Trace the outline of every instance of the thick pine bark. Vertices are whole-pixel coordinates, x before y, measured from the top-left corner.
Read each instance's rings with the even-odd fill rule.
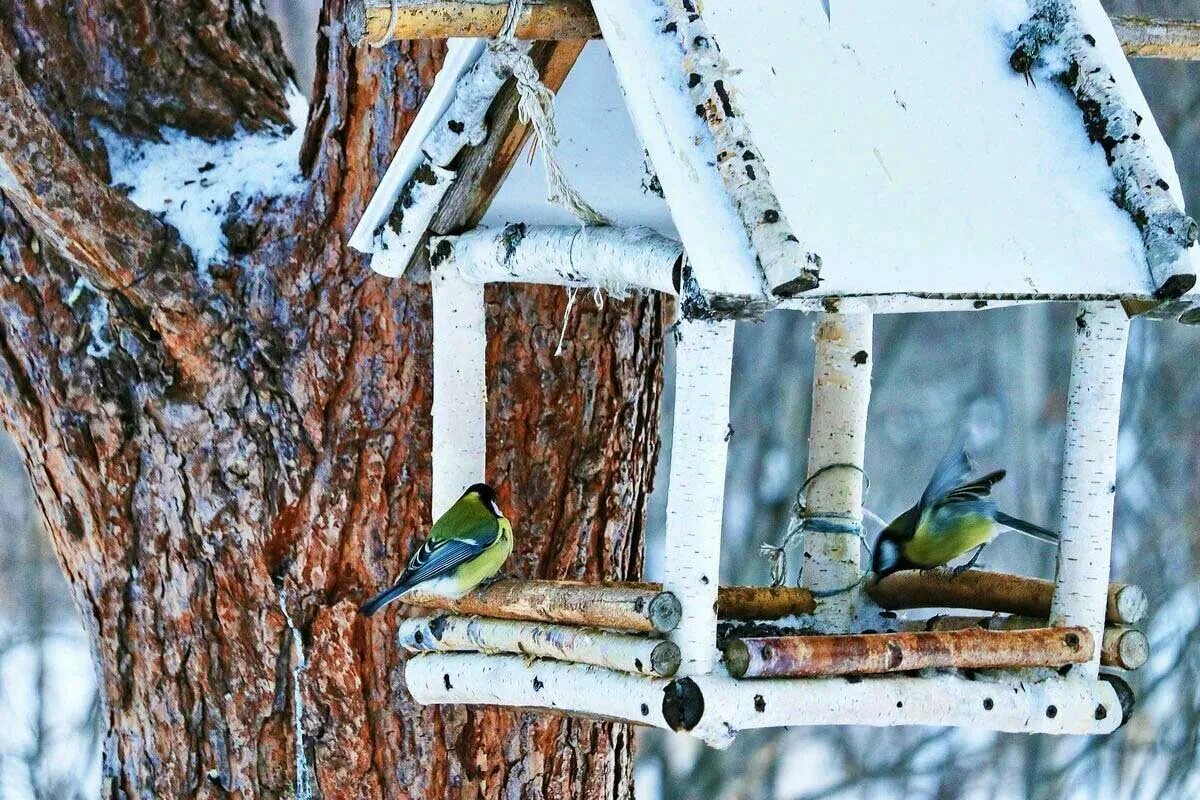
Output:
[[[416,707],[404,687],[393,611],[368,622],[355,615],[356,604],[394,575],[411,543],[426,528],[430,501],[430,297],[428,285],[375,277],[344,243],[440,62],[442,46],[432,43],[354,50],[344,35],[340,0],[327,1],[302,166],[307,189],[294,200],[243,201],[226,224],[231,259],[211,269],[212,287],[197,279],[190,255],[168,227],[107,192],[108,162],[93,121],[132,136],[152,136],[164,124],[211,138],[284,121],[286,65],[273,27],[249,0],[75,0],[71,3],[0,0],[0,68],[17,72],[0,96],[0,165],[30,180],[7,184],[0,208],[0,414],[24,454],[40,509],[93,642],[105,701],[104,795],[290,797],[296,786],[294,675],[299,674],[304,754],[322,797],[622,797],[631,794],[631,737],[627,726],[496,710]],[[636,577],[641,567],[644,510],[656,448],[663,315],[657,298],[637,298],[575,313],[565,355],[552,357],[565,304],[562,289],[503,287],[488,289],[489,473],[519,533],[510,571],[521,576],[609,579]],[[68,211],[100,209],[99,230],[123,233],[141,249],[62,246],[77,234]],[[116,346],[105,357],[88,353],[95,304],[108,304],[102,335]],[[63,143],[83,166],[75,175],[43,161]],[[66,302],[80,276],[97,288]],[[112,271],[113,253],[138,258]]]

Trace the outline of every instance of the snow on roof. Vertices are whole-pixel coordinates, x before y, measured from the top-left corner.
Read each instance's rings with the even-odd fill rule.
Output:
[[[976,297],[1146,296],[1154,290],[1142,238],[1130,215],[1112,202],[1116,181],[1101,146],[1089,141],[1079,106],[1064,86],[1045,78],[1033,85],[1009,66],[1014,33],[1033,11],[1031,0],[931,0],[899,6],[864,0],[832,0],[828,20],[819,0],[705,0],[702,17],[729,64],[734,98],[769,169],[772,186],[798,239],[821,257],[820,285],[805,296],[835,296],[907,293]],[[647,225],[681,238],[693,262],[711,251],[713,220],[681,225],[681,209],[697,209],[691,194],[718,191],[719,180],[666,194],[677,213],[673,222],[666,203],[652,192],[641,140],[665,107],[645,102],[666,81],[688,101],[686,69],[680,61],[677,77],[655,74],[652,64],[662,53],[618,54],[626,69],[615,69],[606,46],[622,47],[614,38],[589,44],[558,95],[559,158],[581,195],[619,225]],[[1098,0],[1078,0],[1076,6],[1128,105],[1145,119],[1139,130],[1178,207],[1184,205],[1172,158]],[[540,159],[520,157],[482,223],[568,224],[570,216],[546,202]],[[719,292],[761,293],[762,276],[736,266],[719,277]],[[385,191],[397,158],[372,206],[390,207]],[[401,152],[420,148],[414,127]],[[1197,262],[1195,246],[1184,257]]]

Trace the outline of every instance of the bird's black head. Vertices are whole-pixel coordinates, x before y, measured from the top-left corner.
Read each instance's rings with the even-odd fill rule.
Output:
[[[477,495],[482,503],[497,517],[504,516],[498,507],[495,490],[490,485],[483,483],[478,483],[469,487],[464,493],[464,497],[472,494]]]
[[[901,540],[897,533],[890,527],[881,532],[875,543],[873,551],[872,569],[878,579],[904,568],[905,561],[901,548]]]

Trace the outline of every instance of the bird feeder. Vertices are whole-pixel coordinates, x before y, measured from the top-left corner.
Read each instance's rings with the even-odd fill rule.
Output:
[[[443,69],[350,241],[385,276],[427,265],[433,289],[433,514],[442,513],[468,485],[485,479],[485,283],[520,282],[667,294],[678,298],[677,373],[663,583],[606,585],[504,580],[456,602],[417,594],[406,599],[440,613],[402,624],[408,690],[419,703],[491,704],[620,720],[690,733],[718,747],[746,728],[835,724],[960,726],[1010,732],[1096,735],[1116,730],[1128,714],[1127,686],[1099,673],[1101,664],[1132,669],[1145,660],[1145,639],[1133,628],[1147,605],[1139,589],[1109,582],[1117,429],[1130,315],[1196,320],[1196,223],[1186,215],[1173,161],[1099,0],[927,1],[894,6],[865,2],[751,3],[739,0],[539,0],[359,0],[346,20],[352,36],[378,46],[395,37],[481,37],[452,40]],[[836,465],[862,465],[870,385],[872,314],[978,310],[1031,302],[1072,302],[1077,309],[1067,413],[1057,577],[1051,582],[980,571],[903,573],[845,593],[860,577],[861,476]],[[817,530],[797,588],[718,587],[734,322],[786,311],[819,312],[806,524]],[[531,63],[557,95],[556,176],[596,210],[591,225],[578,223],[580,202],[548,203],[540,167],[519,158],[526,129],[517,119]],[[1006,615],[907,621],[893,611],[913,607],[972,608]],[[728,624],[787,616],[803,635]],[[866,632],[868,616],[887,630]],[[502,48],[485,40],[505,32]]]

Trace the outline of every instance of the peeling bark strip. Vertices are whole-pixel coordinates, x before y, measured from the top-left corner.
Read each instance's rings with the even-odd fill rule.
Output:
[[[1123,375],[1130,322],[1120,303],[1084,303],[1079,305],[1067,406],[1061,496],[1059,556],[1055,590],[1049,617],[1054,625],[1085,625],[1098,640],[1104,628],[1116,486],[1116,463]],[[1099,653],[1090,667],[1094,676],[1099,670]]]
[[[784,677],[814,677],[877,674],[923,669],[981,669],[1053,667],[1089,661],[1095,648],[1091,634],[1084,628],[1044,628],[1032,630],[992,631],[976,628],[958,630],[846,635],[764,637],[727,640],[724,646],[724,662],[731,676],[738,678]]]
[[[816,288],[819,283],[820,256],[804,248],[795,235],[770,182],[769,171],[737,102],[734,74],[692,0],[667,0],[667,18],[663,33],[674,32],[682,49],[682,67],[696,112],[705,122],[712,135],[716,149],[717,165],[726,189],[733,200],[771,292],[778,297],[788,297]]]
[[[648,633],[665,633],[674,629],[680,621],[680,603],[673,594],[644,584],[594,584],[566,581],[510,580],[505,579],[476,590],[462,598],[455,600],[418,591],[407,594],[402,602],[419,607],[452,611],[458,614],[537,622],[549,622]]]
[[[818,605],[809,589],[793,587],[719,587],[717,611],[720,620],[770,620],[795,615],[813,614]]]
[[[680,327],[677,349],[676,392],[666,528],[664,588],[679,598],[682,608],[681,622],[670,638],[679,645],[683,661],[680,673],[687,675],[710,673],[715,663],[720,546],[727,453],[730,389],[735,322],[683,322]]]
[[[1055,584],[1047,580],[974,569],[958,575],[947,569],[924,571],[905,571],[894,573],[866,588],[867,592],[882,608],[894,610],[922,608],[959,608],[1008,613],[1040,618],[1049,617]],[[1143,590],[1135,585],[1114,583],[1108,585],[1105,619],[1109,624],[1137,624],[1148,611],[1148,601]]]
[[[1035,70],[1062,83],[1074,94],[1090,139],[1102,146],[1117,183],[1113,201],[1130,215],[1142,235],[1156,296],[1162,299],[1175,299],[1190,290],[1197,282],[1184,252],[1197,242],[1199,230],[1195,221],[1184,213],[1155,164],[1152,154],[1139,133],[1142,117],[1127,105],[1112,75],[1097,52],[1095,39],[1084,30],[1071,0],[1040,0],[1033,15],[1015,34],[1011,63],[1014,70],[1028,75]]]
[[[828,529],[850,529],[845,534],[815,530],[804,537],[804,557],[800,572],[800,583],[824,598],[815,618],[821,631],[847,633],[861,603],[861,534],[865,446],[873,364],[873,318],[869,315],[844,315],[823,313],[816,328],[811,415],[806,509],[793,509],[802,516],[792,518],[792,529],[805,525]]]
[[[1126,54],[1131,57],[1143,57],[1182,60],[1200,60],[1200,22],[1187,20],[1167,20],[1136,16],[1117,15],[1112,17],[1114,27]]]
[[[630,290],[655,290],[674,295],[678,294],[683,255],[682,247],[677,241],[666,238],[647,228],[623,228],[600,226],[529,227],[517,222],[502,228],[480,228],[458,236],[434,237],[430,243],[430,263],[433,268],[456,267],[465,280],[477,283],[506,282],[533,283],[577,287],[598,287],[622,297]]]
[[[399,191],[391,213],[373,232],[372,244],[377,256],[371,264],[375,270],[393,278],[403,274],[456,178],[452,165],[455,159],[464,148],[480,144],[488,136],[487,115],[493,101],[509,76],[491,49],[484,48],[477,61],[457,82],[453,100],[421,144],[423,159]]]
[[[1096,734],[1113,732],[1125,719],[1118,692],[1108,682],[1056,677],[1038,682],[1005,678],[983,681],[945,674],[922,677],[811,678],[744,681],[717,674],[672,679],[650,678],[584,665],[475,654],[423,654],[408,661],[404,675],[416,702],[423,704],[482,704],[554,711],[593,718],[615,719],[688,733],[717,748],[729,747],[739,731],[758,728],[828,725],[898,726],[903,725],[961,726],[977,730],[1058,734]]]
[[[1147,637],[1140,630],[1120,625],[1105,626],[1100,654],[1100,666],[1134,671],[1145,665],[1149,657],[1149,643]],[[995,631],[1038,629],[1048,627],[1047,620],[1018,616],[998,616],[980,617],[939,615],[928,619],[905,622],[902,629],[913,631],[950,631],[972,628]]]
[[[487,654],[507,653],[599,666],[630,673],[672,678],[680,665],[679,647],[668,641],[581,627],[456,616],[438,616],[403,620],[399,628],[398,637],[399,645],[412,652],[479,652]]]
[[[411,39],[472,38],[496,38],[503,27],[509,4],[508,0],[397,0],[351,0],[345,11],[349,36],[356,45],[364,40],[374,46],[381,46],[391,41]],[[589,0],[523,0],[515,34],[517,38],[527,40],[570,40],[595,38],[601,35]]]

